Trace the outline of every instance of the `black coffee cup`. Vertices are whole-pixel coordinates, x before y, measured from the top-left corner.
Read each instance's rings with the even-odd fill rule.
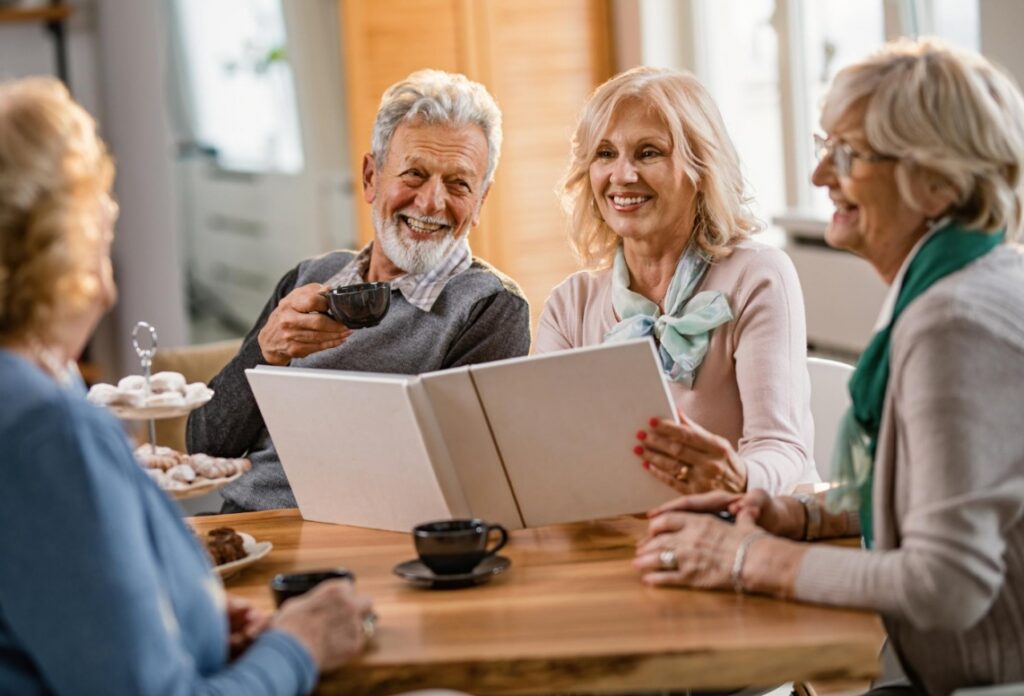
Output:
[[[350,328],[356,329],[376,326],[388,312],[391,296],[391,288],[389,282],[374,282],[339,287],[320,293],[326,300],[328,305],[328,315]]]
[[[507,543],[508,537],[507,529],[498,524],[490,524],[480,519],[457,519],[427,523],[416,526],[413,531],[415,547],[421,562],[437,575],[468,574],[486,558],[493,555]],[[497,532],[499,536],[497,544],[487,549],[491,532]]]
[[[356,576],[350,571],[343,568],[321,570],[275,575],[270,584],[273,593],[276,607],[280,607],[286,600],[303,594],[311,590],[321,582],[334,579],[347,579],[354,582]]]

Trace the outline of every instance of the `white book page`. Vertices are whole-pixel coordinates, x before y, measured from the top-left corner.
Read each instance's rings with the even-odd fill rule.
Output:
[[[656,360],[652,341],[642,340],[472,366],[470,370],[527,527],[643,512],[676,496],[674,490],[650,476],[632,450],[636,443],[635,434],[653,417],[676,420],[671,398]]]
[[[439,485],[419,423],[408,394],[408,383],[418,378],[322,370],[259,367],[246,373],[304,519],[406,532],[423,521],[448,518],[453,515]]]
[[[512,491],[467,367],[421,375],[420,383],[428,394],[434,416],[443,436],[454,472],[469,507],[469,515],[500,523],[509,529],[523,528],[523,522],[515,502]]]

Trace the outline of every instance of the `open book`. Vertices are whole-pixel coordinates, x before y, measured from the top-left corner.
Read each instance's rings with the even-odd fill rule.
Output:
[[[636,433],[651,418],[677,418],[650,339],[487,363],[415,376],[260,366],[246,373],[304,519],[408,532],[414,525],[437,519],[479,517],[513,529],[641,512],[672,498],[676,493],[644,471],[633,451]]]

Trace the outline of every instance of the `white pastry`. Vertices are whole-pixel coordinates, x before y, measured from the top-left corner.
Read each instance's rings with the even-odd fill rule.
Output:
[[[145,377],[141,375],[130,375],[121,379],[118,383],[117,387],[119,391],[123,392],[144,391],[145,387]]]
[[[167,391],[160,393],[152,393],[145,401],[145,407],[177,407],[185,405],[185,400],[183,395],[176,391]]]
[[[163,371],[152,375],[150,381],[151,389],[153,393],[175,392],[184,395],[186,387],[186,381],[184,377],[181,373],[168,371]]]
[[[251,462],[247,459],[231,459],[215,457],[201,453],[197,453],[190,456],[190,462],[195,470],[203,477],[211,479],[225,478],[247,471],[251,468]]]
[[[170,478],[166,473],[158,469],[145,469],[148,476],[162,489],[166,491],[183,490],[188,488],[190,484]]]
[[[173,480],[189,483],[193,482],[196,478],[196,473],[190,465],[186,464],[179,464],[166,471],[166,475]]]
[[[207,401],[212,398],[213,392],[207,385],[201,382],[187,384],[185,391],[185,400],[187,404],[193,404]]]
[[[117,390],[117,393],[112,396],[107,405],[112,406],[140,407],[144,404],[145,396],[142,391],[125,391]]]
[[[163,472],[173,468],[187,461],[188,456],[168,447],[158,446],[154,449],[148,444],[142,444],[133,452],[142,467],[148,470],[153,469]]]
[[[104,383],[100,383],[92,386],[87,395],[87,399],[91,402],[103,406],[110,404],[120,396],[118,388],[113,385]]]
[[[167,478],[165,472],[157,468],[145,468],[144,472],[159,486],[163,488]]]

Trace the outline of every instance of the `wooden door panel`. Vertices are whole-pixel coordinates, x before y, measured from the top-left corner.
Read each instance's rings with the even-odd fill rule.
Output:
[[[373,118],[383,89],[416,68],[429,67],[461,72],[485,85],[496,98],[503,112],[504,142],[495,182],[484,208],[480,225],[471,233],[473,251],[518,280],[529,298],[535,322],[550,289],[578,267],[566,241],[567,222],[554,192],[567,167],[571,135],[580,109],[590,92],[611,74],[612,47],[607,0],[341,0],[343,29],[353,159],[357,174],[362,154],[368,149]],[[360,241],[372,238],[369,210],[364,204],[359,209]]]

